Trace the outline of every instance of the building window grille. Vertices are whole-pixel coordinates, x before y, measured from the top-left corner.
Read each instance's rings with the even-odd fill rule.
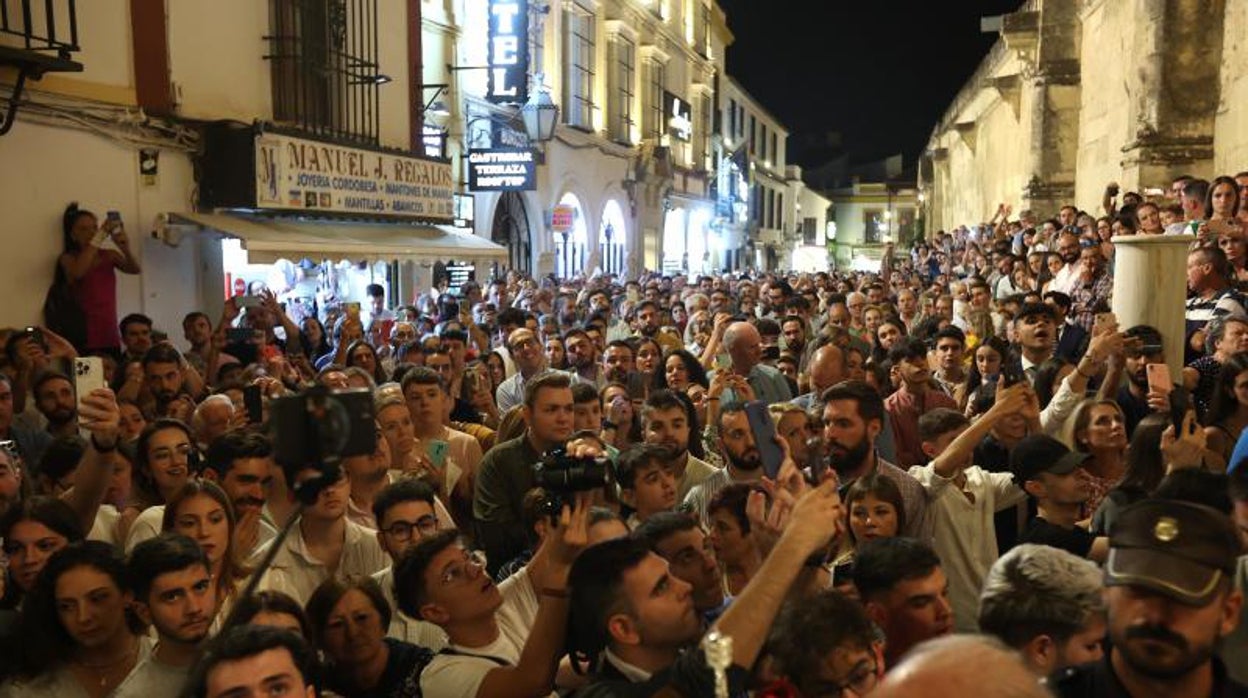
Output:
[[[649,78],[647,101],[647,108],[646,131],[648,136],[657,140],[663,135],[664,129],[663,109],[665,85],[665,65],[660,61],[652,58],[649,63]]]
[[[379,87],[389,79],[380,73],[378,62],[377,0],[270,0],[269,54],[265,56],[271,63],[274,120],[309,133],[335,140],[377,145],[379,131]]]

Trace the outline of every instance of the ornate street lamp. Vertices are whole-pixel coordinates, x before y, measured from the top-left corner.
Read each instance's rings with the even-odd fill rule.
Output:
[[[549,90],[543,83],[540,75],[535,78],[538,87],[531,91],[529,100],[521,109],[525,130],[531,142],[540,143],[550,142],[554,135],[559,111],[558,106],[554,103]]]

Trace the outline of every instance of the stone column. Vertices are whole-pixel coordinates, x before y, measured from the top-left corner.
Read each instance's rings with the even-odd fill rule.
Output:
[[[1213,137],[1220,97],[1220,74],[1222,65],[1225,0],[1142,0],[1134,45],[1140,67],[1140,82],[1130,86],[1131,98],[1127,107],[1132,110],[1135,138],[1123,147],[1124,182],[1138,182],[1140,186],[1168,185],[1172,178],[1183,173],[1207,178],[1213,171]]]
[[[1161,236],[1134,235],[1114,237],[1115,261],[1112,307],[1123,330],[1142,323],[1154,327],[1162,333],[1166,360],[1172,376],[1180,376],[1184,357],[1186,278],[1184,271],[1189,248],[1195,237],[1191,235]]]

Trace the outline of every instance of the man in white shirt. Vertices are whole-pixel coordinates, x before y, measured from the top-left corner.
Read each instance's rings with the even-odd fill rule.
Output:
[[[373,513],[378,526],[377,540],[392,560],[399,560],[406,551],[442,530],[436,509],[434,489],[426,482],[416,478],[405,478],[385,487],[373,501]],[[434,624],[408,616],[398,608],[395,592],[393,566],[389,566],[372,576],[378,583],[391,606],[392,614],[388,636],[406,642],[428,648],[436,652],[447,645],[446,633]]]
[[[573,561],[588,541],[588,499],[580,498],[574,509],[564,508],[560,520],[527,565],[497,587],[485,572],[485,563],[480,554],[463,548],[455,531],[443,531],[419,543],[403,556],[395,570],[395,587],[399,608],[409,616],[435,623],[446,632],[450,644],[422,671],[421,688],[425,695],[443,698],[498,698],[545,695],[554,696],[556,668],[563,652],[568,610],[567,578]],[[578,456],[591,454],[582,447],[573,447]]]
[[[972,463],[975,448],[1003,418],[1019,413],[1037,420],[1039,410],[1034,391],[1024,382],[999,391],[995,404],[973,424],[960,412],[944,408],[934,409],[921,416],[919,422],[923,450],[932,460],[925,465],[911,467],[909,472],[927,491],[934,522],[934,546],[948,581],[950,601],[954,612],[955,628],[960,632],[977,632],[979,594],[989,569],[999,554],[993,519],[996,513],[1013,507],[1026,498],[1026,494],[1014,483],[1012,473],[987,471]]]
[[[1081,250],[1079,239],[1074,233],[1064,232],[1057,237],[1057,252],[1065,264],[1062,269],[1058,271],[1049,287],[1049,290],[1059,291],[1069,296],[1082,277],[1082,266],[1080,262]]]
[[[159,640],[151,654],[136,666],[112,695],[116,698],[145,698],[180,695],[216,614],[216,585],[212,582],[209,563],[205,554],[197,543],[183,535],[166,533],[138,544],[127,561],[127,572],[134,585],[134,609],[140,619],[154,628]]]
[[[388,563],[373,531],[348,520],[346,516],[350,487],[346,472],[337,471],[335,480],[320,491],[314,504],[305,508],[298,523],[284,542],[272,565],[260,582],[259,588],[284,592],[304,605],[319,584],[332,577],[343,579],[360,576],[370,576],[382,570]],[[287,469],[287,478],[298,488],[324,476],[317,468]],[[275,540],[257,551],[252,560],[261,560]]]

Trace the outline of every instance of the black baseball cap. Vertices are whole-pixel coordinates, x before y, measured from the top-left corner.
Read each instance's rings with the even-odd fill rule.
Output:
[[[1239,535],[1229,516],[1207,506],[1175,500],[1149,499],[1123,508],[1109,529],[1110,551],[1104,569],[1106,586],[1137,586],[1147,588],[1190,606],[1205,606],[1214,599],[1224,578],[1233,578],[1241,548]]]
[[[1057,317],[1056,310],[1051,306],[1045,303],[1026,303],[1020,309],[1015,318],[1016,321],[1020,321],[1028,317],[1037,316],[1045,316],[1056,323]]]
[[[1026,481],[1035,479],[1041,473],[1060,475],[1072,472],[1092,457],[1090,454],[1077,451],[1073,452],[1058,440],[1046,435],[1040,434],[1024,437],[1010,453],[1010,467],[1016,483],[1021,487]]]

